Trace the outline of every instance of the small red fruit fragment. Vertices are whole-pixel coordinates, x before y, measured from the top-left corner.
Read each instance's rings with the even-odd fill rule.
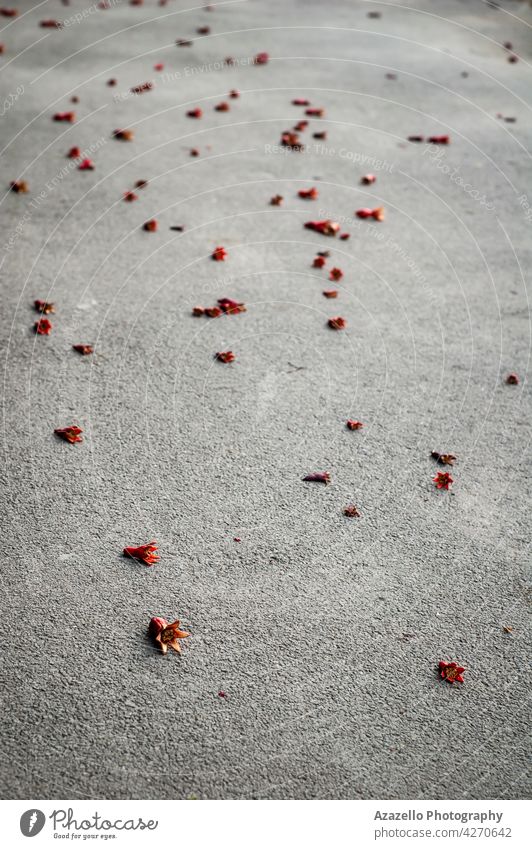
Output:
[[[194,109],[187,111],[187,117],[191,118],[198,119],[202,117],[203,113],[202,109],[198,107],[195,107]]]
[[[306,99],[302,98],[297,98],[293,100],[292,101],[292,105],[299,106],[310,106],[310,101]]]
[[[150,232],[155,232],[158,228],[158,221],[155,219],[151,219],[144,223],[143,228],[145,231]]]
[[[298,196],[303,199],[312,200],[316,200],[318,197],[318,190],[314,187],[308,189],[302,189],[298,191]]]
[[[34,302],[34,306],[37,311],[38,312],[44,315],[55,313],[55,305],[52,303],[37,299]]]
[[[336,236],[341,226],[336,222],[328,219],[321,221],[310,221],[305,223],[304,227],[327,236]]]
[[[269,59],[270,58],[268,53],[266,52],[260,52],[255,56],[254,60],[254,64],[261,65],[268,63]]]
[[[289,130],[283,132],[281,136],[280,144],[293,150],[299,151],[303,149],[303,143],[299,140],[299,135],[295,132]]]
[[[362,422],[355,420],[348,420],[347,419],[346,424],[347,429],[351,430],[351,431],[360,429],[364,426]]]
[[[132,190],[128,190],[124,192],[124,198],[123,196],[124,201],[128,202],[132,202],[137,200],[138,199],[138,195],[134,192]]]
[[[460,666],[455,662],[448,663],[440,660],[439,665],[440,677],[450,683],[464,683],[463,674],[465,672],[465,668]]]
[[[304,477],[302,481],[313,482],[318,482],[326,484],[330,483],[330,473],[326,472],[315,472],[317,473],[312,473]]]
[[[277,194],[270,199],[270,205],[278,206],[282,205],[283,201],[284,201],[284,197],[278,194]]]
[[[338,294],[338,290],[324,290],[322,294],[327,298],[329,299],[333,299],[337,298]]]
[[[57,435],[62,439],[70,443],[70,444],[79,443],[83,441],[81,434],[83,433],[82,429],[77,426],[72,425],[68,427],[55,429],[54,432]]]
[[[407,138],[408,141],[413,142],[419,143],[424,141],[425,140],[423,135],[412,135]]]
[[[330,270],[329,277],[330,281],[338,281],[344,276],[343,271],[339,268],[335,267]]]
[[[226,112],[230,111],[230,104],[224,101],[218,104],[214,107],[215,111],[222,112]]]
[[[69,158],[79,158],[81,155],[81,149],[76,146],[71,148],[70,149],[67,154],[68,159]]]
[[[223,363],[232,363],[235,359],[235,354],[231,351],[226,351],[222,352],[217,352],[214,357],[219,361]]]
[[[448,490],[454,481],[450,473],[444,472],[438,472],[436,476],[432,479],[438,489]]]
[[[229,97],[233,99],[239,98],[240,97],[240,93],[238,90],[234,89],[229,92]]]
[[[317,108],[311,107],[313,108],[307,108],[305,111],[305,115],[309,116],[310,117],[315,117],[320,118],[324,116],[325,110],[322,108]]]
[[[181,647],[179,640],[190,636],[189,632],[184,631],[180,629],[180,619],[170,623],[162,617],[153,617],[149,624],[149,633],[164,655],[168,652],[168,647],[181,654]]]
[[[313,266],[311,267],[318,268],[322,268],[326,263],[326,258],[320,255],[316,257],[315,257],[313,261]]]
[[[453,466],[456,459],[456,455],[449,453],[443,454],[435,451],[431,452],[431,457],[435,460],[441,465],[446,465]]]
[[[345,328],[347,323],[345,319],[339,316],[338,317],[330,318],[328,321],[328,326],[332,329],[337,330],[341,330]]]
[[[507,377],[506,379],[506,383],[510,385],[518,385],[519,383],[519,379],[518,375],[514,373],[510,373]]]
[[[345,516],[351,518],[360,517],[360,513],[355,505],[349,505],[345,507],[343,512]]]
[[[79,97],[75,95],[70,98],[70,102],[75,103],[79,103]]]
[[[151,90],[153,87],[153,82],[144,82],[144,83],[134,86],[130,89],[131,93],[138,94],[144,93]]]
[[[132,558],[144,563],[149,566],[151,566],[158,562],[160,558],[155,552],[157,551],[157,545],[155,541],[151,541],[150,543],[135,547],[125,547],[123,551],[124,555]]]
[[[52,329],[52,325],[50,321],[46,318],[42,318],[35,322],[34,328],[36,335],[49,335]]]
[[[81,355],[85,356],[89,355],[93,353],[93,346],[86,344],[76,344],[72,346],[75,351]]]
[[[57,122],[64,122],[75,123],[75,112],[60,112],[53,115],[53,120]]]
[[[218,299],[218,304],[220,309],[226,314],[236,314],[241,313],[246,311],[246,307],[244,303],[240,303],[228,298]]]
[[[225,261],[226,255],[227,257],[227,252],[223,246],[217,246],[213,252],[211,256],[214,261]]]
[[[10,190],[15,193],[28,193],[29,189],[28,183],[23,180],[15,180],[10,183]]]
[[[376,181],[376,176],[372,174],[368,174],[361,177],[361,184],[365,185],[369,185],[375,183]]]
[[[90,170],[94,170],[95,166],[92,160],[88,158],[86,158],[81,161],[78,166],[78,170],[83,170],[81,171]]]
[[[132,141],[134,138],[134,131],[129,129],[115,129],[112,135],[114,139],[125,141]]]
[[[435,135],[437,136],[432,136],[427,139],[428,143],[438,145],[446,145],[450,144],[450,137],[447,135]]]

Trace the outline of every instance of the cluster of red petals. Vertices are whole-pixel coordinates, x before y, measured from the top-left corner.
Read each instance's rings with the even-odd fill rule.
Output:
[[[81,150],[79,147],[75,146],[71,148],[70,148],[67,154],[68,159],[69,158],[79,158],[81,155]]]
[[[228,298],[222,298],[218,300],[218,306],[205,308],[201,306],[197,306],[193,308],[192,312],[194,316],[206,316],[210,318],[218,317],[222,314],[234,314],[241,313],[246,311],[246,307],[244,303],[241,303]]]
[[[187,111],[187,117],[192,118],[198,119],[202,117],[203,113],[202,109],[198,107],[195,107],[194,109]]]
[[[506,379],[506,383],[512,385],[518,385],[519,383],[519,378],[517,374],[513,373],[512,373],[508,375]]]
[[[449,453],[441,453],[435,451],[431,452],[431,457],[435,460],[441,465],[446,465],[453,466],[456,459],[456,455]]]
[[[144,93],[151,90],[153,87],[153,82],[145,82],[136,86],[135,86],[130,89],[131,93],[138,94]]]
[[[309,221],[304,224],[305,228],[322,234],[328,236],[336,236],[340,229],[340,225],[336,222],[329,219],[321,221]]]
[[[190,636],[189,632],[184,631],[180,629],[180,619],[170,623],[162,617],[153,617],[149,624],[149,633],[164,655],[167,653],[169,647],[180,654],[181,648],[179,640]]]
[[[259,52],[254,58],[254,64],[261,65],[268,63],[269,59],[270,58],[268,53],[266,52]]]
[[[11,182],[9,187],[11,191],[18,194],[19,193],[23,194],[28,193],[29,189],[28,183],[23,180],[16,180]]]
[[[318,197],[318,190],[314,187],[308,189],[302,189],[298,191],[298,196],[303,199],[312,200],[316,200]]]
[[[452,476],[447,472],[438,472],[436,476],[432,479],[438,489],[448,490],[451,484],[454,482]]]
[[[221,112],[225,112],[230,111],[230,104],[225,101],[222,101],[214,107],[216,111]]]
[[[315,472],[317,473],[312,473],[304,477],[302,481],[313,482],[318,482],[326,484],[330,483],[330,473],[326,472]]]
[[[284,197],[278,194],[277,194],[270,199],[270,205],[278,206],[282,205],[283,201],[284,201]]]
[[[315,117],[319,118],[323,117],[324,113],[324,109],[322,108],[317,108],[311,107],[313,108],[308,108],[305,110],[305,114],[310,117]]]
[[[112,135],[114,139],[125,141],[132,141],[134,138],[134,131],[129,129],[124,129],[120,128],[114,130]]]
[[[71,444],[83,442],[81,435],[83,433],[82,429],[77,426],[72,425],[64,428],[58,428],[54,430],[55,434],[64,440]]]
[[[76,117],[75,112],[58,112],[53,115],[53,120],[57,122],[63,122],[74,123]]]
[[[360,514],[361,515],[356,506],[351,504],[351,505],[346,506],[343,511],[345,516],[351,518],[360,517]]]
[[[230,351],[218,352],[215,355],[215,359],[223,363],[230,363],[235,360],[235,356],[233,352],[229,350]]]
[[[148,232],[153,232],[157,231],[158,227],[158,222],[155,218],[150,220],[146,221],[143,226],[143,229]]]
[[[37,311],[38,312],[44,315],[55,313],[55,305],[52,303],[37,299],[34,302],[34,306]]]
[[[347,419],[346,424],[347,429],[351,430],[351,431],[360,429],[363,427],[363,423],[359,421],[355,420],[348,420]]]
[[[343,330],[346,326],[347,322],[343,317],[337,316],[339,317],[330,318],[328,321],[328,325],[331,329],[338,330]]]
[[[303,149],[304,147],[303,143],[300,140],[298,133],[293,131],[288,130],[283,132],[281,136],[280,144],[293,150],[299,151]]]
[[[340,280],[343,276],[343,272],[340,268],[336,267],[335,267],[330,270],[329,277],[330,281],[336,281]]]
[[[93,162],[90,158],[86,158],[81,161],[78,166],[78,170],[94,170],[95,166]]]
[[[374,209],[367,208],[363,208],[356,211],[356,216],[360,219],[365,219],[372,218],[375,220],[380,222],[384,220],[385,216],[383,207],[379,207]]]
[[[35,322],[34,328],[36,335],[49,335],[52,329],[52,325],[50,321],[46,318],[42,318]]]
[[[211,256],[213,260],[218,261],[225,261],[226,255],[227,257],[227,252],[223,246],[217,246],[214,250]]]
[[[125,547],[123,551],[125,556],[135,559],[146,564],[146,565],[151,566],[158,562],[160,558],[155,552],[157,551],[157,546],[156,541],[150,541],[152,542],[136,547]]]
[[[463,673],[465,672],[465,668],[460,666],[455,662],[448,663],[440,660],[439,667],[440,677],[450,683],[463,683]]]
[[[360,183],[364,185],[369,185],[375,183],[376,181],[376,176],[372,174],[369,174],[362,176]]]
[[[86,344],[76,344],[72,346],[75,351],[81,355],[89,355],[93,353],[93,346]]]

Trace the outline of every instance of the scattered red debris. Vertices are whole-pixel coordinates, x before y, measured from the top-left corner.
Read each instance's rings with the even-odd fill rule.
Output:
[[[307,108],[305,111],[305,115],[309,116],[310,117],[315,117],[320,118],[324,116],[325,112],[326,111],[322,108],[318,108],[312,107],[311,108]]]
[[[209,26],[202,26],[197,28],[197,33],[201,35],[205,35],[210,34],[211,30]]]
[[[130,129],[115,129],[113,132],[112,137],[118,140],[127,141],[132,141],[134,138],[134,131]]]
[[[43,315],[51,314],[55,313],[55,306],[53,303],[37,299],[34,302],[34,306],[37,312],[41,313]]]
[[[200,152],[198,148],[191,148],[190,151],[190,156],[193,157],[198,157],[200,154]]]
[[[134,192],[131,190],[126,190],[124,193],[123,197],[124,201],[129,202],[133,202],[137,200],[138,200],[138,195]]]
[[[79,147],[75,146],[68,151],[67,156],[69,158],[79,158],[81,155],[81,150]]]
[[[75,112],[70,112],[58,112],[53,115],[53,120],[57,122],[62,122],[75,123]]]
[[[138,85],[134,86],[130,89],[131,93],[140,94],[144,93],[153,89],[153,83],[148,81]]]
[[[85,356],[89,355],[93,353],[93,346],[86,344],[76,344],[72,346],[75,351],[81,355]]]
[[[173,231],[183,232],[185,230],[185,226],[183,225],[174,225],[169,227],[169,229]]]
[[[368,185],[372,184],[376,182],[376,176],[372,174],[368,174],[363,176],[362,175],[360,182],[364,185]]]
[[[154,540],[149,543],[136,547],[125,547],[123,551],[124,555],[144,563],[149,566],[151,566],[158,562],[160,558],[155,552],[157,551],[157,544]]]
[[[219,697],[222,698],[226,698],[226,693],[223,691],[219,691],[218,694]]]
[[[431,452],[431,457],[437,462],[441,465],[446,465],[453,466],[456,459],[457,459],[455,455],[450,453],[440,453],[436,451]]]
[[[224,101],[218,104],[214,107],[215,111],[222,112],[226,112],[230,111],[230,104]]]
[[[347,429],[351,431],[360,429],[364,426],[362,422],[355,420],[348,420],[347,419],[346,424]]]
[[[324,290],[322,294],[327,298],[329,299],[333,299],[337,298],[338,294],[338,290]]]
[[[517,55],[513,54],[512,54],[508,56],[508,62],[513,63],[517,63],[519,60]]]
[[[78,166],[78,170],[83,170],[81,171],[90,170],[94,170],[95,166],[93,162],[90,158],[85,158],[80,162]]]
[[[57,436],[71,444],[80,443],[83,441],[81,435],[83,432],[83,430],[77,426],[72,425],[67,427],[54,429],[54,432]]]
[[[450,683],[464,683],[463,674],[466,671],[464,667],[459,666],[456,662],[452,662],[448,663],[440,660],[439,667],[440,677]]]
[[[298,133],[291,131],[284,131],[281,136],[280,144],[291,149],[298,151],[302,150],[304,147],[303,143],[300,141]]]
[[[327,236],[336,236],[341,226],[336,222],[328,219],[321,221],[310,221],[305,223],[304,227]]]
[[[306,130],[308,126],[308,121],[304,120],[301,120],[297,122],[297,124],[292,129],[296,132],[302,132]]]
[[[437,135],[435,136],[430,136],[427,141],[431,144],[440,145],[446,145],[450,144],[450,137],[447,135]]]
[[[40,27],[45,28],[52,28],[59,29],[63,27],[63,23],[60,22],[54,19],[46,19],[40,21]]]
[[[143,228],[145,231],[149,232],[153,232],[157,231],[158,227],[158,221],[155,219],[151,219],[144,223]]]
[[[321,131],[319,132],[313,133],[313,138],[317,140],[326,140],[327,138],[327,132],[325,131]]]
[[[310,101],[306,99],[302,98],[297,98],[293,100],[292,101],[292,105],[299,106],[310,106]]]
[[[510,385],[518,385],[519,383],[519,379],[518,375],[514,373],[510,373],[507,377],[506,379],[506,383]]]
[[[266,52],[260,52],[255,56],[254,60],[254,64],[258,65],[262,65],[268,63],[269,59],[270,58],[268,53]]]
[[[318,190],[314,187],[308,189],[302,189],[298,191],[298,196],[303,199],[312,200],[316,200],[318,197]]]
[[[443,490],[448,490],[454,481],[450,473],[444,472],[438,472],[433,479],[433,481],[438,489]]]
[[[225,261],[226,255],[227,257],[227,252],[223,246],[217,246],[211,255],[213,260],[218,261]]]
[[[5,45],[0,43],[0,55],[4,53],[5,51]]]
[[[154,66],[154,70],[158,72],[160,72],[164,70],[164,63],[156,63]]]
[[[235,60],[233,57],[229,56],[224,59],[224,63],[227,65],[231,66],[235,64]]]
[[[193,42],[191,40],[183,39],[177,39],[175,43],[176,43],[176,46],[183,47],[188,47],[192,46]]]
[[[11,182],[9,187],[11,191],[18,194],[19,193],[23,194],[28,193],[29,189],[28,183],[23,180],[16,180]]]
[[[184,631],[180,629],[180,619],[170,623],[162,617],[153,617],[149,624],[149,633],[164,655],[168,652],[168,646],[178,653],[181,653],[181,647],[179,640],[190,636],[189,632]]]
[[[107,85],[111,87],[115,86],[117,85],[117,81],[116,78],[112,78],[107,81]]]
[[[339,239],[343,241],[350,239],[350,234],[345,232],[340,234]]]
[[[204,309],[202,314],[203,314],[210,318],[214,318],[218,317],[223,313],[220,307],[215,306],[213,307],[209,307]]]
[[[234,300],[227,298],[222,298],[218,300],[219,308],[226,314],[236,314],[241,313],[246,311],[246,307],[244,303],[240,303]]]
[[[148,181],[144,179],[140,179],[135,182],[135,188],[141,189],[146,187],[148,185]]]
[[[235,354],[231,351],[226,351],[222,352],[217,352],[214,358],[223,363],[232,363],[235,359]]]
[[[198,119],[202,117],[203,113],[202,109],[198,107],[195,107],[194,109],[187,111],[187,117],[191,118]]]
[[[334,281],[339,281],[344,276],[343,271],[339,268],[335,267],[330,270],[329,276],[329,280]]]
[[[229,93],[229,97],[233,99],[239,98],[240,96],[240,92],[236,89],[232,89]]]
[[[13,8],[7,8],[4,7],[0,8],[0,15],[1,15],[5,17],[14,17],[18,15],[18,10]]]
[[[316,268],[321,268],[326,264],[326,260],[324,256],[318,255],[320,256],[315,257],[313,261],[313,267]]]
[[[40,318],[34,325],[34,330],[37,335],[50,335],[52,329],[52,325],[50,321],[45,318]]]
[[[337,316],[339,317],[330,318],[328,321],[328,326],[332,329],[337,330],[341,330],[345,329],[347,322],[343,317]]]
[[[356,506],[352,504],[347,506],[346,506],[343,511],[345,516],[351,518],[360,517],[361,515]]]
[[[282,205],[282,204],[284,200],[283,196],[277,194],[270,199],[270,205],[278,206]]]
[[[413,142],[419,143],[424,141],[425,137],[422,135],[412,135],[407,138],[408,141]]]
[[[315,472],[317,473],[312,473],[304,477],[302,481],[314,482],[318,482],[326,484],[330,483],[330,473],[326,472]]]
[[[382,222],[385,218],[385,213],[383,207],[379,207],[374,209],[367,208],[363,208],[356,211],[356,216],[361,219],[365,219],[372,218],[377,221]]]

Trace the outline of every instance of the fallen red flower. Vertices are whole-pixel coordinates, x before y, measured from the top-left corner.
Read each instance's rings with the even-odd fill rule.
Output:
[[[28,183],[23,180],[15,180],[10,183],[10,190],[15,193],[28,193],[29,189]]]
[[[506,383],[510,385],[518,385],[519,383],[519,378],[517,374],[513,373],[512,373],[508,375],[506,379]]]
[[[314,258],[313,263],[313,267],[318,268],[322,268],[326,263],[326,259],[322,256],[318,256]]]
[[[444,454],[435,451],[431,452],[431,457],[436,460],[439,464],[453,466],[456,459],[456,455],[448,453]]]
[[[450,486],[454,481],[450,473],[444,472],[438,472],[436,476],[432,479],[438,489],[448,490]]]
[[[37,335],[49,335],[52,329],[52,325],[50,321],[45,318],[40,318],[34,325],[34,330]]]
[[[226,255],[227,257],[227,252],[223,246],[217,246],[211,255],[213,260],[218,261],[225,261]]]
[[[218,104],[214,107],[216,111],[221,112],[225,112],[230,111],[230,105],[226,102],[225,101]]]
[[[204,313],[207,317],[211,318],[215,318],[220,316],[222,314],[222,310],[218,307],[214,306],[215,307],[209,307],[204,309]]]
[[[158,228],[158,221],[155,219],[151,219],[144,223],[143,228],[145,231],[150,232],[155,232]]]
[[[300,141],[299,136],[296,132],[290,131],[284,131],[281,136],[280,144],[291,149],[299,151],[303,149],[303,143]]]
[[[205,313],[205,308],[201,306],[197,306],[193,307],[192,312],[193,316],[198,317],[203,316]]]
[[[266,52],[260,52],[255,56],[254,60],[254,64],[261,65],[268,63],[269,59],[270,58],[268,53]]]
[[[369,185],[375,183],[376,181],[376,176],[372,174],[369,174],[362,176],[360,183],[364,185]]]
[[[86,158],[81,161],[78,166],[78,170],[94,170],[95,166],[92,160],[88,158]]]
[[[0,15],[1,15],[5,17],[14,17],[18,15],[18,10],[13,8],[1,8],[0,11]]]
[[[302,132],[306,130],[308,126],[308,121],[304,120],[300,120],[292,129],[296,132]]]
[[[93,346],[86,344],[76,344],[72,346],[74,350],[80,354],[85,356],[93,353]]]
[[[235,354],[231,351],[227,351],[223,352],[217,352],[214,357],[219,361],[223,363],[229,363],[235,361]]]
[[[361,219],[372,218],[377,221],[384,221],[385,215],[383,207],[379,207],[374,209],[367,208],[363,208],[356,211],[356,216]]]
[[[332,329],[337,330],[341,330],[345,328],[347,323],[345,319],[339,316],[338,317],[330,318],[328,321],[328,326]]]
[[[144,563],[149,566],[151,566],[158,562],[160,558],[155,552],[157,551],[157,545],[155,541],[151,541],[150,543],[135,547],[125,547],[123,551],[124,555],[132,558]]]
[[[234,314],[241,313],[246,311],[246,307],[244,303],[240,303],[228,298],[218,299],[218,304],[220,309],[226,314]]]
[[[278,206],[282,205],[283,201],[284,201],[284,197],[278,194],[277,194],[270,199],[270,205]]]
[[[462,675],[465,671],[465,668],[458,665],[454,662],[448,663],[440,660],[439,665],[440,677],[450,683],[463,683],[464,681]]]
[[[359,421],[355,420],[348,420],[347,419],[346,424],[347,429],[351,430],[351,431],[360,429],[363,427],[363,423]]]
[[[71,148],[68,152],[67,157],[70,158],[79,158],[81,155],[81,151],[79,147],[76,146]]]
[[[193,109],[186,112],[187,116],[188,117],[198,119],[202,117],[203,113],[201,108],[197,107]]]
[[[124,200],[127,202],[132,202],[137,200],[138,199],[138,195],[134,192],[132,190],[128,190],[124,192]]]
[[[37,311],[38,312],[44,315],[48,314],[55,313],[55,305],[52,303],[37,299],[34,302],[34,306]]]
[[[302,481],[314,482],[318,482],[326,484],[330,483],[330,473],[326,472],[319,472],[315,473],[312,473],[304,477]]]
[[[229,97],[235,99],[240,97],[240,93],[238,90],[234,89],[229,92]]]
[[[305,110],[305,114],[311,117],[319,117],[319,118],[323,117],[325,110],[322,108],[316,108],[312,107],[314,108],[308,108]]]
[[[149,624],[149,633],[158,645],[162,653],[166,654],[169,646],[177,652],[181,654],[181,647],[179,640],[190,636],[189,632],[182,631],[179,627],[180,619],[170,623],[162,617],[153,617]]]
[[[312,200],[316,200],[318,197],[318,190],[314,187],[308,189],[302,189],[298,191],[298,196],[303,199]]]
[[[324,290],[322,294],[327,298],[329,299],[333,299],[337,298],[338,294],[338,290]]]
[[[43,28],[54,28],[58,29],[63,27],[62,23],[56,20],[52,19],[47,19],[45,20],[41,20],[39,25]]]
[[[328,219],[321,221],[310,221],[305,223],[303,227],[327,236],[336,236],[341,226],[336,222]]]
[[[339,268],[335,267],[330,270],[329,277],[330,281],[338,281],[344,276],[343,271]]]
[[[301,106],[310,106],[310,101],[306,99],[302,98],[297,98],[292,100],[292,105]]]
[[[83,432],[82,429],[77,426],[72,425],[68,427],[55,429],[54,433],[61,438],[71,444],[77,443],[81,443],[83,440],[81,436]]]
[[[438,136],[432,136],[427,139],[428,143],[439,145],[446,145],[450,144],[450,137],[447,135],[440,135]]]
[[[195,148],[191,148],[193,149],[190,149],[190,156],[193,157],[198,157],[200,153],[199,149]]]
[[[349,505],[344,508],[344,515],[349,518],[360,517],[360,513],[355,505]]]
[[[339,239],[343,241],[350,239],[350,234],[348,233],[342,233],[341,235],[340,233]]]
[[[53,120],[57,122],[64,122],[75,123],[75,112],[60,112],[53,115]]]
[[[419,143],[424,141],[424,136],[422,135],[412,135],[407,138],[407,140],[411,142],[415,142]]]
[[[129,129],[115,129],[112,134],[113,138],[119,140],[128,141],[132,141],[134,138],[134,131]]]

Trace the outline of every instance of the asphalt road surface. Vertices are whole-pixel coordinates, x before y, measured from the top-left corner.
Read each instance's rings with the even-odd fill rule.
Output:
[[[519,0],[329,0],[228,0],[208,9],[183,0],[96,3],[13,0],[20,14],[0,17],[2,108],[1,294],[2,432],[1,794],[5,798],[510,798],[528,795],[529,688],[527,638],[530,478],[526,468],[530,429],[528,293],[532,255],[531,107],[532,8]],[[190,636],[165,656],[146,631],[153,616],[180,621]],[[161,561],[150,567],[121,553],[155,539]],[[55,304],[50,334],[35,334],[36,298]],[[194,316],[193,307],[214,308],[223,297],[245,304],[246,312]],[[304,223],[331,219],[349,240],[306,229]],[[462,684],[439,676],[439,661],[465,667]],[[281,143],[281,135],[300,123],[300,151]],[[54,429],[80,426],[83,442],[68,444]],[[384,217],[357,218],[356,210],[382,208]],[[432,452],[455,455],[454,466],[439,465]],[[329,472],[330,484],[302,480],[315,472]],[[438,473],[454,478],[447,491],[432,480]],[[313,265],[319,251],[329,251],[322,269]],[[112,136],[117,129],[134,131],[129,141]],[[224,364],[214,356],[228,350],[236,359]],[[79,355],[74,344],[90,344],[94,353]],[[336,316],[347,322],[341,331],[327,325]],[[218,245],[228,253],[222,262],[211,257]],[[52,118],[74,111],[75,122]],[[315,187],[317,199],[298,197]]]

